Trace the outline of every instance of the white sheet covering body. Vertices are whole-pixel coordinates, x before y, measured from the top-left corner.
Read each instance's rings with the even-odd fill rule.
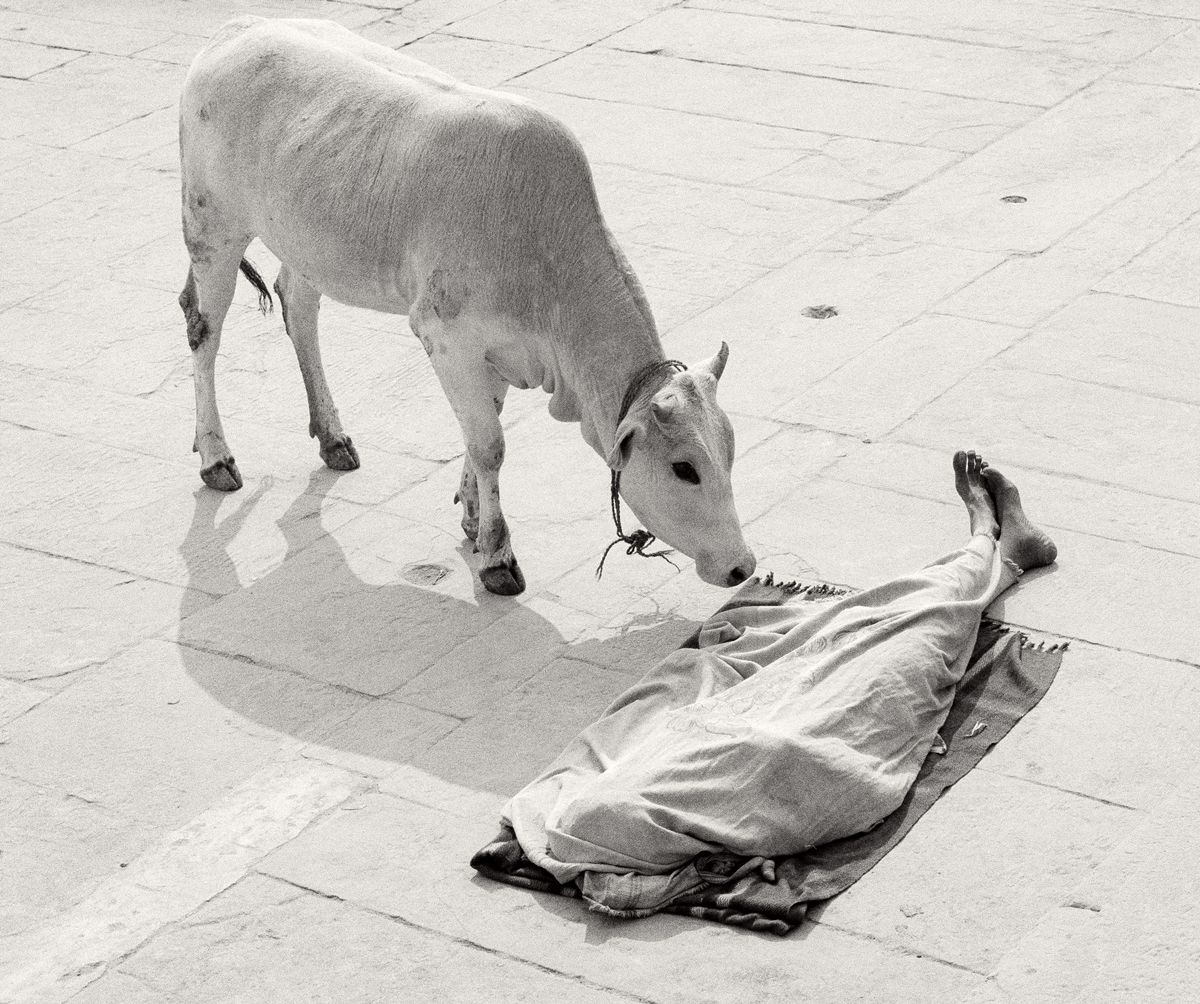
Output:
[[[916,574],[865,591],[768,607],[748,607],[717,613],[700,631],[700,650],[680,649],[670,655],[577,737],[551,766],[510,801],[503,812],[528,858],[564,883],[578,878],[585,896],[599,907],[628,914],[680,892],[696,854],[720,850],[767,858],[798,853],[820,843],[866,831],[894,810],[904,798],[943,722],[976,640],[981,614],[1020,574],[1002,560],[991,536],[980,536]]]

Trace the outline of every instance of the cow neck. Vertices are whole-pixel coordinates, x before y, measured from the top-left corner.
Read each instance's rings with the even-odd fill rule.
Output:
[[[669,367],[660,347],[656,345],[639,354],[628,351],[587,382],[586,388],[580,395],[583,437],[601,457],[607,459],[616,443],[616,431],[621,421],[638,397],[655,391],[667,382],[673,369],[682,367]]]
[[[601,578],[605,561],[612,548],[623,543],[629,556],[636,554],[643,557],[659,557],[674,565],[669,556],[670,548],[651,552],[645,549],[656,541],[654,534],[642,528],[627,534],[622,525],[620,487],[621,469],[613,469],[611,473],[610,496],[611,513],[617,538],[608,545],[602,555],[596,571],[597,578]],[[618,428],[636,401],[651,388],[658,389],[664,376],[669,379],[672,374],[686,370],[686,366],[677,360],[661,360],[644,366],[631,380],[623,398],[616,422]]]

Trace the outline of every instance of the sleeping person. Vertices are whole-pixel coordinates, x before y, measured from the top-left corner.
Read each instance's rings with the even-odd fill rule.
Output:
[[[816,845],[869,830],[901,804],[937,736],[970,658],[985,608],[1028,570],[1053,563],[1057,547],[1025,516],[1017,487],[973,452],[959,452],[953,458],[955,486],[968,511],[971,537],[965,545],[917,572],[866,590],[779,606],[748,606],[722,611],[702,626],[699,651],[682,649],[669,656],[573,741],[553,765],[511,800],[503,813],[528,859],[563,884],[574,881],[596,909],[633,916],[658,908],[680,890],[688,864],[704,852],[727,852],[761,860],[800,853]]]

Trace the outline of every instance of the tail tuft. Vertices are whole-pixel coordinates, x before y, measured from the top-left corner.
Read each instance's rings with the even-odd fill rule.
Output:
[[[273,310],[273,301],[266,284],[255,268],[248,260],[243,258],[240,263],[240,270],[256,289],[258,293],[260,311],[265,315]]]

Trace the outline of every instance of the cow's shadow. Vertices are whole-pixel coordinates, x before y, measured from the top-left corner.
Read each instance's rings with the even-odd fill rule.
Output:
[[[486,593],[475,578],[471,602],[401,579],[376,585],[357,575],[336,537],[323,528],[320,515],[338,475],[319,468],[296,494],[277,523],[288,551],[273,569],[244,587],[229,549],[266,493],[286,489],[266,479],[240,497],[197,488],[192,520],[180,548],[190,579],[180,607],[178,641],[188,675],[224,707],[269,729],[331,748],[417,765],[454,784],[507,797],[540,772],[576,730],[587,724],[607,703],[689,635],[696,624],[668,613],[648,628],[638,620],[604,638],[568,643],[553,623],[520,602]],[[538,744],[514,742],[491,752],[505,762],[500,772],[479,771],[480,750],[457,762],[451,744],[442,756],[427,755],[438,742],[452,743],[452,735],[415,737],[411,754],[394,736],[419,727],[424,710],[405,704],[402,693],[370,700],[349,695],[356,707],[372,704],[371,724],[378,736],[332,726],[320,695],[357,690],[355,660],[365,649],[349,636],[373,638],[376,664],[382,652],[399,664],[410,658],[423,664],[445,656],[466,636],[484,640],[456,671],[464,676],[487,671],[478,665],[490,631],[521,639],[520,655],[534,671],[563,659],[596,667],[584,700],[538,702],[526,697],[514,711],[513,727],[554,738]],[[504,688],[520,687],[518,666],[513,681],[498,680],[496,701],[457,727],[470,728],[475,717],[493,715],[495,734],[503,732]],[[216,629],[229,606],[237,606],[236,633],[224,640]],[[307,617],[317,595],[336,598],[330,618]],[[243,661],[245,672],[230,671],[227,657]],[[458,549],[469,564],[471,546],[464,542]],[[420,701],[426,710],[436,710],[436,702]],[[448,716],[430,713],[445,726]],[[460,565],[452,574],[472,574]],[[289,654],[302,653],[297,666]],[[225,668],[214,672],[214,659]]]

